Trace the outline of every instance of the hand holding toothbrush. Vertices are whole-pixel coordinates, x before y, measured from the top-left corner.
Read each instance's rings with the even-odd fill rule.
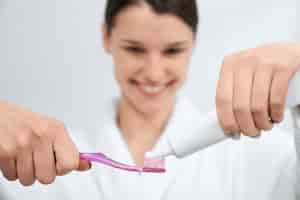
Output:
[[[216,101],[217,113],[220,126],[223,128],[224,132],[228,134],[233,133],[240,133],[244,135],[252,137],[259,136],[262,130],[268,130],[272,129],[274,123],[278,123],[283,120],[284,108],[288,90],[289,82],[300,67],[300,43],[276,43],[242,51],[225,57],[221,70],[217,88]]]
[[[37,180],[43,184],[49,184],[53,182],[56,176],[64,175],[73,170],[86,170],[90,167],[87,161],[80,160],[79,153],[69,136],[63,124],[57,120],[48,118],[26,110],[15,105],[4,102],[0,102],[0,169],[7,180],[13,181],[19,179],[20,183],[25,186],[32,185]]]

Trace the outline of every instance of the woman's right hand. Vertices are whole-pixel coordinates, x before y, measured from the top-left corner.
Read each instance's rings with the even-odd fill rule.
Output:
[[[62,122],[46,117],[40,115],[26,110],[13,104],[0,101],[0,169],[7,180],[12,181],[19,179],[20,183],[25,186],[30,186],[37,180],[43,184],[50,184],[54,182],[56,176],[64,175],[73,170],[84,171],[90,169],[90,162],[79,160],[79,152],[69,136]]]

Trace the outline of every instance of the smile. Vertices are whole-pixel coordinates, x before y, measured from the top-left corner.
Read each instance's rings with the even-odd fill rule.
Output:
[[[175,81],[170,81],[166,83],[154,84],[149,83],[145,83],[139,82],[135,80],[134,80],[132,81],[131,81],[137,88],[141,93],[147,96],[158,96],[160,95],[167,89],[175,83]]]

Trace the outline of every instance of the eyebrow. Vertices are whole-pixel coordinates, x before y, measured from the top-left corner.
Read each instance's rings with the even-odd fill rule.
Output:
[[[174,42],[167,45],[169,47],[167,48],[174,47],[182,46],[189,43],[188,41],[187,41],[177,41],[179,42]],[[122,42],[123,42],[134,45],[139,45],[144,46],[143,43],[142,43],[138,41],[126,39],[123,39]]]

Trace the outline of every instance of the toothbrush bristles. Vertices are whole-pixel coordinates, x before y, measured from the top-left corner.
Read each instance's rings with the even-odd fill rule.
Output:
[[[144,161],[144,166],[143,171],[147,171],[147,169],[149,170],[153,169],[157,169],[157,171],[159,171],[164,172],[165,170],[165,159],[163,158],[152,158],[154,159],[145,158]]]

